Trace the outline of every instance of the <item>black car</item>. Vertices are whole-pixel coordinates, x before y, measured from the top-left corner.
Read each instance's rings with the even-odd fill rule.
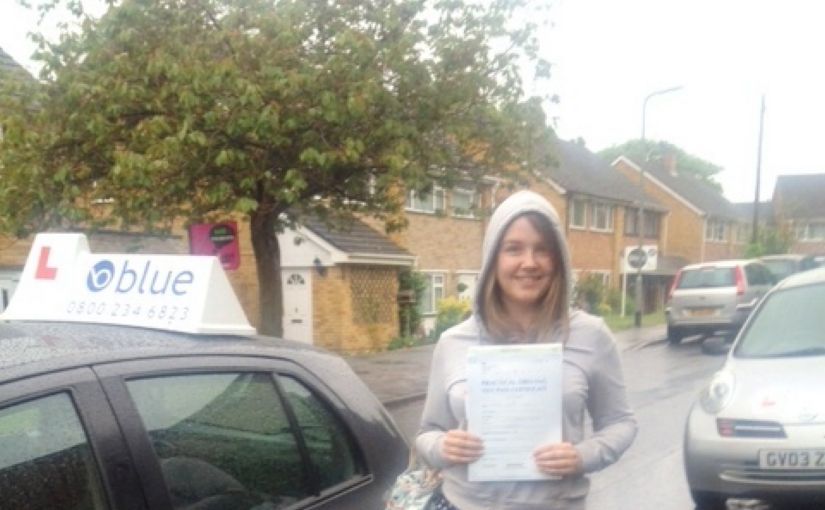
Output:
[[[266,338],[208,337],[116,326],[45,323],[0,324],[0,507],[6,509],[237,509],[314,508],[357,509],[378,508],[383,494],[406,463],[406,444],[383,407],[342,359],[314,348]]]
[[[91,256],[80,236],[38,236],[16,294],[0,325],[0,510],[189,509],[193,510],[350,509],[381,508],[383,495],[407,463],[407,445],[385,409],[341,358],[308,345],[254,335],[222,273],[211,258],[133,256],[129,255]],[[135,266],[169,275],[171,292],[161,292],[138,276]]]

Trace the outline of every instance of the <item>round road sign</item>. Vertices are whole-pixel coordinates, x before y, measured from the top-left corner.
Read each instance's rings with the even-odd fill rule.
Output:
[[[639,248],[635,248],[628,253],[628,263],[633,269],[638,269],[644,266],[648,259],[647,255],[643,249]]]

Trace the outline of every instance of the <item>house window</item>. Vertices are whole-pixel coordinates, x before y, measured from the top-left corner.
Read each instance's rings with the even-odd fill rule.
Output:
[[[656,239],[659,237],[660,221],[660,215],[653,211],[644,211],[644,229],[646,238]],[[634,208],[625,208],[625,217],[624,234],[628,236],[639,236],[638,215],[638,209]]]
[[[424,273],[426,285],[420,305],[419,312],[425,314],[433,314],[437,312],[437,304],[444,296],[444,282],[445,278],[444,273]]]
[[[705,239],[709,241],[722,242],[727,241],[727,225],[725,221],[714,219],[709,219],[707,222],[706,235]]]
[[[796,237],[798,241],[825,241],[825,222],[810,222],[808,223],[799,224],[795,226]]]
[[[613,207],[603,203],[594,203],[592,207],[592,218],[591,229],[595,231],[613,231]]]
[[[443,188],[435,186],[420,192],[411,189],[407,197],[406,209],[410,211],[432,213],[444,210],[445,198],[445,194]]]
[[[646,238],[658,239],[659,235],[660,227],[660,215],[654,212],[650,211],[646,211],[644,215],[644,234]]]
[[[456,217],[469,218],[475,218],[478,205],[477,195],[473,190],[459,189],[452,190],[451,197],[452,215]]]
[[[475,272],[458,273],[457,295],[460,300],[472,301],[475,294],[478,280],[478,273]]]
[[[570,227],[575,228],[582,229],[586,228],[586,202],[579,199],[573,199],[571,203]]]

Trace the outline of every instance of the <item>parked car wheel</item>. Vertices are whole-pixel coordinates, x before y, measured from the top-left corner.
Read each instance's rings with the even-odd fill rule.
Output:
[[[695,505],[695,510],[726,510],[727,507],[726,502],[727,498],[719,494],[702,491],[695,491],[691,490],[691,495]]]
[[[667,329],[667,339],[670,345],[678,345],[681,341],[684,335],[682,331],[676,327],[668,326]]]

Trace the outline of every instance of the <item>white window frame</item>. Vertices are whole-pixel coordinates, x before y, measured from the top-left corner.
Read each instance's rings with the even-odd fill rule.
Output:
[[[474,280],[468,288],[469,292],[467,292],[465,296],[461,296],[461,293],[456,290],[456,296],[460,299],[464,299],[472,302],[475,293],[477,289],[480,273],[479,271],[471,270],[460,270],[456,272],[456,285],[461,282],[462,277],[470,277]]]
[[[583,230],[587,228],[587,215],[588,205],[586,201],[582,199],[572,199],[570,203],[571,212],[570,216],[569,225],[571,229],[576,229]],[[576,220],[576,211],[579,206],[581,209],[582,222],[580,224],[575,222]]]
[[[473,219],[477,218],[478,200],[478,193],[474,190],[463,188],[454,188],[451,193],[451,215],[458,218],[464,218]],[[455,206],[455,199],[456,195],[461,195],[470,196],[468,201],[470,205],[469,209],[457,209]]]
[[[614,227],[613,214],[614,206],[603,202],[593,202],[591,206],[591,214],[590,230],[597,232],[613,232]],[[604,219],[606,224],[604,227],[598,225],[599,221],[599,216],[601,211],[605,211],[605,215]]]
[[[442,271],[422,271],[422,273],[426,278],[426,284],[425,292],[429,294],[429,303],[431,306],[429,310],[423,308],[424,302],[421,303],[422,307],[418,311],[423,315],[433,315],[437,314],[437,310],[438,302],[445,297],[444,293],[447,273]],[[440,297],[437,297],[437,290],[440,290]]]
[[[410,190],[407,196],[405,207],[407,211],[431,214],[444,210],[445,202],[445,192],[443,188],[438,186],[432,185],[429,192],[425,191],[421,194],[414,190]]]
[[[705,239],[707,241],[723,243],[727,241],[728,237],[728,233],[727,222],[720,219],[707,219],[707,225]]]
[[[825,241],[825,234],[821,235],[814,234],[817,230],[825,232],[825,220],[821,221],[812,221],[799,224],[795,226],[796,237],[798,241],[807,242],[820,242]]]

